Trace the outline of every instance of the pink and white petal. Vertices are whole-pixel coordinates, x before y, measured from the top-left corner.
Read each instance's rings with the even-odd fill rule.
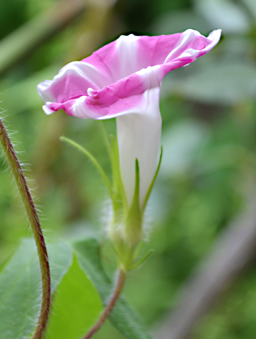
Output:
[[[96,67],[104,76],[106,78],[110,79],[109,84],[115,82],[136,72],[142,69],[151,66],[160,65],[164,63],[169,62],[179,57],[188,50],[193,50],[194,59],[206,53],[216,45],[220,38],[221,30],[213,31],[207,38],[203,36],[197,31],[190,29],[184,32],[170,35],[152,36],[135,36],[131,34],[127,36],[121,36],[115,41],[101,48],[89,57],[82,60],[82,62],[86,62]],[[203,51],[200,53],[196,53],[196,51]]]
[[[137,61],[139,69],[146,68],[149,66],[159,65],[163,64],[166,58],[171,51],[176,48],[179,43],[181,39],[182,33],[178,33],[176,34],[168,35],[152,36],[153,37],[146,36],[140,36],[138,40],[138,44]]]
[[[103,47],[88,57],[79,62],[72,62],[63,67],[53,79],[52,81],[47,80],[39,84],[37,87],[38,92],[44,102],[54,102],[63,103],[72,99],[87,95],[87,90],[90,88],[99,90],[119,80],[124,77],[133,73],[137,70],[136,63],[136,42],[138,38],[133,35],[122,36],[115,41]]]
[[[98,70],[99,74],[104,78],[105,86],[106,86],[120,79],[120,59],[117,53],[117,47],[116,47],[118,39],[106,45],[94,52],[88,57],[82,60],[80,62],[89,64]],[[100,87],[101,88],[104,86]]]
[[[221,30],[216,30],[211,33],[208,38],[202,36],[199,32],[192,30],[188,30],[179,36],[180,40],[176,47],[168,54],[165,60],[159,67],[160,68],[155,68],[158,75],[159,81],[162,81],[165,75],[173,70],[187,65],[193,62],[197,58],[202,56],[210,51],[218,42],[220,38],[221,34]]]
[[[149,67],[131,75],[117,82],[98,91],[91,89],[88,90],[88,96],[80,97],[73,106],[69,114],[80,117],[83,115],[85,118],[90,117],[94,119],[108,119],[133,112],[137,112],[138,108],[143,100],[143,93],[150,88],[160,87],[160,82],[157,73],[159,66]],[[51,105],[51,109],[56,109],[59,107]],[[65,109],[63,104],[61,108]]]
[[[87,94],[74,99],[72,99],[62,103],[48,102],[43,106],[45,113],[50,114],[54,111],[57,111],[62,108],[67,114],[86,119],[86,118],[101,119],[108,119],[133,112],[137,112],[138,108],[143,100],[143,93],[148,89],[160,87],[161,80],[164,76],[164,73],[160,66],[155,66],[153,67],[149,67],[131,75],[121,80],[103,88],[102,90],[95,90],[91,88],[87,89]],[[172,65],[175,69],[178,62]],[[184,65],[186,61],[182,60]]]
[[[101,48],[95,52],[90,56],[81,61],[92,65],[99,70],[100,73],[103,74],[104,78],[108,80],[108,85],[117,81],[132,74],[140,69],[137,64],[137,41],[140,38],[131,34],[127,36],[121,35],[118,39]]]
[[[80,97],[80,98],[67,101],[63,103],[46,102],[46,103],[43,107],[44,112],[48,115],[52,114],[52,113],[57,111],[61,109],[63,109],[68,115],[75,116],[74,113],[75,106],[79,104],[79,100],[84,97]],[[76,117],[84,118],[85,119],[90,117],[86,116],[83,113],[83,116],[79,116],[79,115],[78,111]]]
[[[85,119],[91,118],[92,119],[100,119],[102,118],[101,113],[96,110],[91,110],[89,106],[88,108],[85,103],[86,99],[86,96],[81,96],[80,98],[74,99],[69,100],[63,103],[61,103],[47,102],[43,107],[44,112],[48,115],[60,110],[63,109],[68,115]]]
[[[99,69],[88,63],[84,62],[71,62],[62,68],[52,81],[47,80],[39,84],[37,87],[38,92],[44,102],[54,102],[63,103],[67,101],[87,94],[87,89],[90,88],[99,89],[109,84],[109,79],[105,78]]]
[[[41,97],[44,102],[59,103],[63,104],[68,101],[89,95],[85,100],[88,106],[98,105],[102,108],[109,101],[111,105],[115,102],[119,102],[118,95],[122,99],[130,94],[133,95],[141,94],[143,89],[148,89],[148,86],[137,85],[142,82],[136,80],[144,70],[144,68],[153,67],[154,72],[158,73],[158,78],[160,82],[166,74],[176,68],[181,67],[192,62],[198,57],[206,53],[218,43],[220,36],[220,30],[214,31],[207,38],[203,36],[198,32],[193,30],[188,30],[183,33],[180,33],[167,36],[147,37],[146,36],[138,37],[132,35],[126,36],[122,36],[115,41],[103,47],[81,62],[73,62],[62,68],[52,81],[47,80],[38,85],[38,91]],[[49,108],[47,103],[45,110],[50,113]],[[91,91],[95,91],[96,95],[90,96]],[[128,89],[127,94],[121,93]],[[103,115],[108,115],[111,113],[105,113]],[[146,73],[150,76],[150,71]],[[113,95],[112,100],[109,95]],[[133,85],[134,89],[130,90]],[[114,116],[117,112],[113,112]]]
[[[132,74],[140,69],[137,63],[137,41],[140,38],[131,34],[127,36],[121,35],[117,40],[101,48],[95,52],[90,56],[82,60],[82,62],[86,62],[96,67],[105,77],[110,79],[109,84],[117,81]]]
[[[177,59],[181,60],[183,58],[191,57],[191,62],[210,51],[219,41],[221,34],[221,30],[216,30],[211,33],[208,38],[204,37],[197,31],[190,29],[182,33],[181,40],[175,49],[170,52],[166,58],[164,63],[169,63]]]
[[[140,68],[144,68],[150,66],[159,65],[170,62],[184,55],[190,55],[192,60],[206,53],[211,49],[218,43],[221,34],[221,30],[217,30],[212,32],[207,38],[203,36],[197,31],[189,29],[184,32],[170,35],[164,35],[151,37],[143,36],[139,37],[138,42],[138,50],[137,54],[138,62],[137,62]]]

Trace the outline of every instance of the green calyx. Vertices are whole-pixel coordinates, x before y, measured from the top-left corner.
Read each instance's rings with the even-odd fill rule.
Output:
[[[136,174],[135,179],[135,183],[134,196],[130,207],[124,221],[124,234],[126,242],[132,246],[137,246],[140,241],[141,241],[142,237],[142,233],[143,213],[140,207],[139,194],[140,189],[139,188],[140,181],[139,164],[138,159],[136,159],[135,164],[135,172]]]
[[[116,250],[121,268],[125,271],[131,270],[135,260],[136,260],[136,250],[143,237],[143,214],[140,207],[139,196],[139,185],[140,181],[139,168],[139,163],[137,158],[135,164],[135,172],[136,174],[135,179],[135,183],[134,196],[131,204],[128,210],[123,215],[123,220],[122,225],[119,230],[117,227],[117,231],[121,237],[115,241],[114,240]],[[119,225],[116,226],[119,227]]]
[[[133,199],[129,207],[128,204],[121,176],[119,161],[119,154],[117,141],[112,135],[110,141],[107,135],[101,121],[99,121],[100,126],[104,139],[111,163],[112,175],[112,184],[111,182],[99,163],[90,152],[80,145],[73,141],[61,136],[61,140],[76,148],[88,157],[97,169],[104,181],[108,190],[112,206],[112,215],[109,227],[108,228],[110,237],[113,242],[114,248],[118,258],[120,268],[124,271],[129,271],[141,265],[148,257],[153,252],[151,251],[138,260],[139,249],[138,249],[143,237],[143,218],[145,209],[156,178],[160,168],[162,157],[162,147],[157,169],[154,177],[142,204],[140,202],[140,171],[138,158],[135,161],[135,183]]]

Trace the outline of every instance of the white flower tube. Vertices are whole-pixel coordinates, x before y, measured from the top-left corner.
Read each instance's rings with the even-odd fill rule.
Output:
[[[133,199],[135,184],[135,159],[137,158],[139,163],[140,177],[140,206],[143,206],[144,200],[155,174],[158,161],[162,121],[158,103],[159,101],[160,88],[158,87],[146,91],[143,96],[145,100],[140,110],[136,113],[121,116],[116,119],[117,123],[118,140],[121,174],[129,206]]]

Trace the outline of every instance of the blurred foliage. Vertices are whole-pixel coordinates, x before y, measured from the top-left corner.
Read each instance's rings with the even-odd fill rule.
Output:
[[[216,237],[242,209],[248,197],[255,194],[256,176],[256,2],[252,0],[175,0],[131,0],[107,1],[88,1],[88,9],[66,28],[38,47],[26,59],[21,60],[2,75],[0,80],[1,104],[10,130],[19,131],[12,137],[17,143],[16,150],[26,152],[20,154],[20,160],[30,163],[27,176],[36,181],[31,183],[42,210],[41,217],[47,239],[78,238],[85,234],[98,232],[105,241],[103,256],[109,258],[113,256],[104,232],[107,193],[101,179],[92,166],[83,156],[60,142],[58,137],[65,135],[86,146],[100,161],[103,167],[109,172],[109,163],[97,122],[72,118],[61,112],[49,117],[42,112],[40,99],[36,92],[36,83],[52,78],[64,63],[87,56],[95,49],[124,32],[133,32],[139,34],[169,34],[190,28],[197,29],[206,35],[214,28],[223,28],[223,39],[215,49],[188,67],[176,70],[167,76],[163,83],[161,105],[163,120],[163,163],[151,199],[146,218],[148,238],[144,248],[154,248],[155,252],[143,267],[130,275],[125,290],[127,298],[153,330],[167,310],[174,305],[177,291],[196,265],[208,252]],[[231,287],[216,305],[216,309],[198,327],[194,338],[224,339],[252,339],[256,332],[256,301],[255,266]],[[0,262],[4,262],[17,246],[21,238],[30,234],[21,206],[5,162],[0,160]],[[7,0],[0,3],[0,37],[4,38],[39,13],[56,5],[61,6],[64,1]],[[121,338],[120,334],[108,324],[96,337],[101,338]],[[115,121],[105,121],[106,128],[111,133],[115,133]],[[111,275],[114,266],[106,260],[104,264]],[[68,276],[59,289],[67,289],[70,283]],[[77,276],[81,275],[76,266],[72,266]]]
[[[0,38],[3,38],[21,25],[26,22],[27,18],[27,6],[28,4],[26,0],[18,0],[20,1],[14,0],[4,0],[1,2],[0,21]]]

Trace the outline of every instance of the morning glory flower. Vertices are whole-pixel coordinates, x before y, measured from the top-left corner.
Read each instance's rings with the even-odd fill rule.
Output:
[[[207,53],[219,42],[221,30],[215,30],[207,37],[202,36],[199,32],[189,29],[182,33],[149,37],[129,35],[123,36],[96,51],[90,56],[80,61],[71,62],[62,68],[52,81],[47,80],[39,84],[37,90],[45,104],[43,108],[47,115],[62,109],[69,115],[85,119],[90,118],[98,120],[116,118],[120,163],[120,170],[128,204],[132,202],[135,185],[135,159],[138,159],[140,174],[140,191],[139,201],[142,206],[155,173],[158,161],[161,131],[161,115],[159,109],[159,102],[161,82],[166,74],[171,71],[189,64],[199,57]]]

